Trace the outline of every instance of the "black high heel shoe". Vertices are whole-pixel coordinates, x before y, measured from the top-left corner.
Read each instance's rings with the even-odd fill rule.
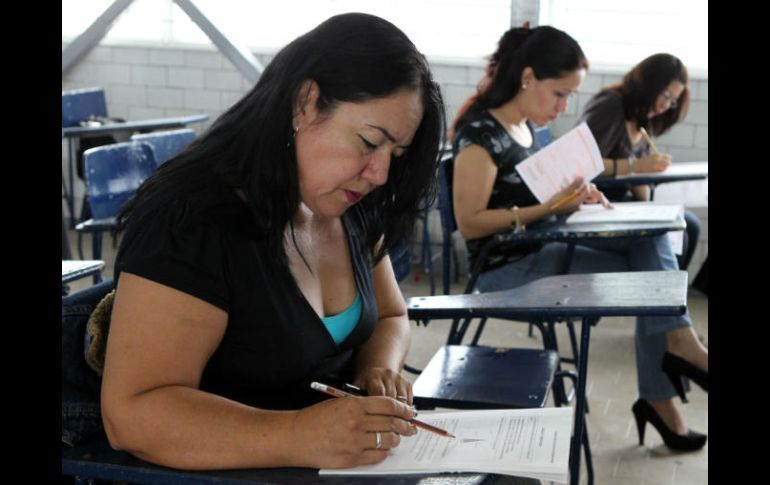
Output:
[[[660,417],[647,401],[640,398],[634,404],[632,409],[636,422],[639,435],[639,444],[643,445],[644,436],[646,423],[649,421],[657,430],[660,434],[666,446],[673,450],[682,451],[694,451],[703,447],[707,440],[707,435],[689,430],[688,435],[684,436],[680,435],[669,429]]]
[[[670,379],[681,399],[684,404],[688,402],[684,391],[684,387],[681,376],[685,376],[692,380],[708,393],[708,374],[687,361],[669,352],[665,352],[662,363],[662,369]]]

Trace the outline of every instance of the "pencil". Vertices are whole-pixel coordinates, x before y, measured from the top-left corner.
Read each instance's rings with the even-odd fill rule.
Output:
[[[313,389],[338,398],[347,397],[354,397],[357,395],[317,382],[313,381],[310,386]],[[413,418],[408,421],[417,427],[444,437],[455,438],[455,436],[447,431],[419,420]]]
[[[659,155],[660,153],[656,146],[644,127],[640,127],[640,131],[650,146],[650,147],[656,155]]]
[[[585,190],[585,186],[580,188],[580,189],[565,197],[551,206],[550,209],[553,210],[557,209],[565,205],[570,202],[576,198]]]

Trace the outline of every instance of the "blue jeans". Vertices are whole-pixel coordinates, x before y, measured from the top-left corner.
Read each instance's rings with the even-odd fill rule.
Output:
[[[570,274],[634,271],[678,270],[678,263],[666,235],[627,239],[609,239],[577,243],[570,267]],[[662,372],[661,365],[666,346],[666,332],[678,328],[692,325],[689,313],[679,317],[640,317],[636,319],[635,334],[638,387],[640,397],[647,400],[660,400],[674,398],[676,392],[667,376]],[[494,291],[517,287],[544,277],[560,274],[566,254],[567,243],[552,242],[544,245],[540,251],[530,254],[515,262],[481,274],[475,287],[483,292]],[[685,389],[689,391],[689,384],[685,383]]]
[[[106,281],[61,299],[62,300],[62,442],[72,446],[94,434],[102,432],[103,428],[100,406],[101,379],[87,364],[85,354],[86,325],[93,310],[105,295],[114,288],[113,281]]]

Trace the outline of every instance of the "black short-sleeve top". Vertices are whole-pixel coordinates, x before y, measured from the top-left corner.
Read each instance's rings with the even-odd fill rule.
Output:
[[[533,143],[530,147],[524,147],[514,140],[503,126],[487,110],[481,110],[469,114],[458,129],[453,145],[453,153],[455,157],[465,148],[471,145],[478,145],[487,151],[498,169],[487,208],[492,209],[504,208],[508,209],[515,205],[525,207],[540,203],[522,179],[516,169],[517,164],[523,161],[541,149],[534,132],[534,125],[528,120],[527,125],[532,135]],[[541,245],[537,243],[528,243],[491,254],[485,264],[485,269],[490,269],[520,258],[524,254],[539,250]],[[489,237],[466,240],[470,260],[473,265],[480,250]]]
[[[630,154],[640,158],[649,155],[649,146],[643,137],[638,144],[632,144],[626,129],[626,117],[622,96],[614,90],[603,90],[592,97],[584,108],[576,124],[585,121],[596,140],[602,157],[612,159],[619,159],[628,158]],[[624,187],[614,187],[604,190],[605,195],[611,200],[622,200],[630,196],[628,188]]]
[[[360,321],[348,337],[338,345],[299,289],[288,268],[281,266],[267,253],[265,239],[257,232],[253,217],[246,203],[230,188],[218,187],[213,197],[206,197],[205,204],[196,198],[177,201],[156,212],[138,228],[129,222],[116,259],[116,280],[122,271],[127,271],[197,297],[228,312],[228,321],[223,339],[205,367],[200,384],[201,389],[253,406],[274,409],[297,409],[322,400],[323,395],[308,388],[312,380],[349,381],[353,378],[352,358],[355,350],[370,337],[378,320],[372,278],[373,257],[366,241],[367,220],[357,206],[347,210],[342,220],[347,235],[357,288],[362,295],[363,307]]]

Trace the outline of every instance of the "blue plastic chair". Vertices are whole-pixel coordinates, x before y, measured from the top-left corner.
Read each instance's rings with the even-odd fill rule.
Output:
[[[539,145],[543,148],[552,142],[552,137],[549,126],[544,126],[542,127],[536,127],[534,131]]]
[[[66,127],[79,126],[81,122],[93,117],[107,117],[107,112],[105,92],[102,88],[87,88],[62,92],[62,127]]]
[[[134,194],[137,189],[157,168],[152,147],[146,142],[126,142],[93,148],[86,151],[84,155],[86,174],[86,190],[90,201],[93,218],[78,224],[75,230],[92,233],[93,247],[93,259],[101,261],[101,240],[102,232],[114,229],[116,216],[120,209]],[[82,248],[79,249],[82,257]]]
[[[151,145],[154,153],[156,163],[158,167],[174,156],[193,140],[197,137],[194,129],[183,129],[153,132],[142,134],[134,134],[130,140],[145,142]]]
[[[389,255],[396,279],[399,283],[406,279],[409,276],[410,272],[411,259],[407,244],[405,240],[401,240],[389,251]]]

